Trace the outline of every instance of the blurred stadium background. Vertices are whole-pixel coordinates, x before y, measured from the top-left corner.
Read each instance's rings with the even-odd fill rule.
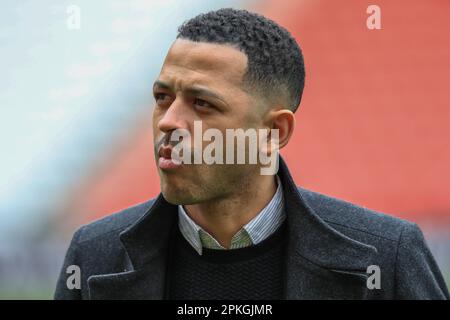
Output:
[[[0,298],[51,298],[66,247],[74,230],[81,225],[157,195],[159,184],[152,153],[151,120],[152,104],[151,87],[179,24],[196,14],[223,7],[247,8],[264,14],[285,26],[298,40],[305,55],[307,78],[303,102],[296,116],[298,125],[292,141],[282,152],[298,184],[308,188],[418,223],[422,228],[433,252],[449,283],[450,275],[450,91],[448,78],[450,74],[450,2],[446,0],[396,1],[378,0],[326,1],[322,0],[184,1],[163,0],[53,1],[9,1],[3,1],[0,13],[0,151]],[[369,30],[366,26],[367,8],[371,3],[381,7],[382,30]],[[81,28],[73,30],[67,27],[67,7],[75,4],[80,10]]]

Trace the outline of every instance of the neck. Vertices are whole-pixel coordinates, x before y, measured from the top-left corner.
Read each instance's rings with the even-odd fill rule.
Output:
[[[184,208],[193,221],[214,237],[223,247],[230,248],[232,237],[244,226],[255,217],[270,201],[276,192],[277,184],[274,176],[269,176],[259,175],[250,183],[246,183],[246,191],[236,188],[236,192],[227,197],[197,204],[185,205]]]

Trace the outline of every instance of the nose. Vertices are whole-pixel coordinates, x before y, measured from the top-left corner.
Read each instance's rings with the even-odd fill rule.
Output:
[[[176,98],[172,103],[166,110],[163,115],[159,120],[157,125],[159,130],[165,133],[170,132],[174,130],[184,128],[184,125],[186,117],[185,112],[186,114],[186,109],[183,105],[181,99]]]

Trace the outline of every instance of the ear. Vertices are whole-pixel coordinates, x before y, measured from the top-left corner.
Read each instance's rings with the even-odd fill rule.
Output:
[[[291,110],[278,108],[271,110],[266,114],[264,122],[269,129],[278,129],[278,141],[279,139],[278,148],[280,149],[287,145],[293,133],[295,126],[295,118],[294,114]],[[268,139],[270,142],[270,134]]]

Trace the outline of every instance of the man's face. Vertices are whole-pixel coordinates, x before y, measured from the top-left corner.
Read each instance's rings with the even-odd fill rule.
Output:
[[[155,82],[153,91],[156,102],[153,114],[153,131],[156,162],[161,182],[161,190],[166,200],[174,204],[194,204],[224,198],[237,191],[236,187],[245,188],[245,183],[251,175],[259,174],[258,166],[238,164],[183,164],[174,166],[163,162],[161,146],[173,146],[177,142],[168,142],[174,130],[179,129],[187,130],[192,138],[190,146],[194,146],[194,121],[202,121],[202,131],[212,128],[218,129],[223,135],[225,144],[225,129],[250,128],[262,128],[262,113],[254,97],[244,90],[243,79],[247,65],[247,56],[233,46],[190,41],[178,38],[171,47],[166,57],[159,76]],[[202,142],[203,149],[212,142]]]

